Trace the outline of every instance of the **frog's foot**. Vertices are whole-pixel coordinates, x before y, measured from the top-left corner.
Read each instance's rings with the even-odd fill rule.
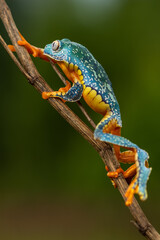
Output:
[[[67,80],[67,84],[66,87],[62,88],[59,89],[59,91],[47,92],[43,92],[42,94],[42,98],[47,99],[50,97],[57,97],[64,101],[75,102],[79,100],[80,100],[80,99],[82,95],[83,89],[83,85],[80,83],[78,81],[73,83],[72,88],[69,82]]]
[[[61,98],[61,96],[66,94],[69,90],[71,87],[71,85],[69,81],[66,81],[66,85],[67,84],[65,87],[61,88],[57,91],[49,92],[42,92],[42,97],[43,99],[47,99],[51,97],[57,97]],[[61,99],[65,102],[67,100]]]
[[[138,187],[139,189],[138,184],[135,178],[129,186],[125,194],[125,196],[127,199],[125,203],[126,206],[130,206],[131,205],[133,200],[134,194],[138,193]]]
[[[23,46],[27,49],[27,51],[35,57],[38,57],[40,53],[40,52],[39,48],[37,48],[28,43],[22,35],[20,34],[22,40],[20,40],[16,43],[18,43],[18,45]]]
[[[108,172],[107,175],[109,178],[118,178],[118,176],[121,172],[123,174],[124,178],[132,178],[136,173],[136,165],[134,164],[125,171],[121,168],[121,167],[116,170],[117,171],[112,172]],[[108,171],[108,168],[105,167],[107,171]]]
[[[16,51],[14,46],[12,45],[8,45],[9,49],[13,52],[15,52]]]
[[[29,44],[21,34],[19,33],[22,40],[17,41],[18,45],[23,46],[27,49],[27,51],[35,57],[39,56],[40,53],[39,48],[37,48]],[[12,45],[8,45],[8,46],[12,52],[15,52],[16,51],[14,46]]]
[[[134,180],[131,182],[125,194],[126,199],[127,197],[125,204],[127,205],[125,206],[130,206],[132,203],[134,194],[138,194],[139,195],[141,200],[146,200],[147,198],[147,192],[146,187],[147,183],[151,170],[152,169],[148,167],[148,159],[149,157],[147,153],[143,150],[139,148],[137,148],[136,161],[136,163],[134,164],[129,168],[125,171],[122,171],[124,170],[120,168],[118,169],[114,172],[108,172],[107,176],[111,178],[111,179],[116,178],[118,177],[119,173],[122,173],[126,179],[130,178],[130,180],[135,176]],[[105,169],[108,170],[108,168]]]
[[[112,184],[114,187],[115,189],[117,186],[114,180],[113,181],[113,177],[110,177]],[[106,171],[109,173],[109,170],[107,166],[105,166]],[[116,174],[116,179],[118,177]],[[111,173],[111,172],[110,171],[110,173]],[[112,171],[112,173],[113,173],[113,172]],[[108,177],[108,174],[107,175]]]
[[[141,200],[146,200],[147,198],[147,189],[146,191],[147,183],[148,179],[152,169],[150,167],[149,169],[148,159],[149,157],[147,152],[139,148],[137,148],[137,157],[136,162],[137,172],[135,178],[131,183],[128,188],[125,194],[125,196],[127,199],[125,204],[128,206],[132,204],[134,194],[138,194],[139,195]]]
[[[125,171],[121,168],[121,167],[117,169],[117,170],[113,172],[109,171],[108,167],[106,165],[105,168],[108,172],[107,175],[110,179],[111,178],[112,183],[115,188],[116,188],[116,184],[113,179],[114,178],[118,178],[119,174],[122,173],[127,182],[130,183],[132,178],[135,176],[136,172],[136,165],[134,164]]]
[[[47,61],[49,61],[47,56],[44,55],[43,50],[44,49],[38,48],[28,43],[24,37],[19,33],[19,34],[21,38],[21,40],[17,41],[18,45],[23,46],[25,47],[29,54],[33,55],[35,57],[39,57]],[[15,47],[12,45],[8,45],[8,46],[13,53],[15,51]]]
[[[54,91],[52,92],[42,92],[42,98],[46,100],[50,98],[56,97],[61,98],[62,101],[65,102],[67,101],[63,99],[63,95],[66,93],[59,91]]]

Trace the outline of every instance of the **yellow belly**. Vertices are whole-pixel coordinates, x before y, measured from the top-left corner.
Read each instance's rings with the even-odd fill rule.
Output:
[[[94,111],[103,115],[104,115],[111,110],[110,109],[110,108],[108,104],[106,104],[103,100],[102,102],[102,97],[98,94],[97,93],[97,92],[89,87],[85,87],[84,86],[83,97],[86,102]]]

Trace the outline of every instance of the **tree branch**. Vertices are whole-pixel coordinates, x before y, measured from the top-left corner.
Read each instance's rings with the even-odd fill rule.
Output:
[[[21,40],[19,35],[18,30],[13,19],[9,8],[4,0],[0,0],[0,16],[5,27],[12,42],[16,49],[17,54],[19,58],[19,62],[16,58],[10,51],[6,46],[2,38],[0,38],[1,42],[5,48],[19,68],[23,73],[28,80],[33,86],[36,89],[41,93],[44,91],[53,91],[38,72],[28,53],[25,48],[18,45],[16,41]],[[71,111],[67,105],[63,103],[60,99],[56,98],[49,98],[48,101],[68,123],[86,139],[94,148],[99,154],[101,158],[105,165],[107,165],[110,171],[115,171],[120,166],[118,162],[113,153],[111,146],[108,144],[94,139],[93,133],[79,118],[76,114]],[[142,234],[148,239],[153,240],[160,240],[160,236],[158,233],[148,220],[134,197],[132,205],[128,207],[134,220],[134,224],[140,232]],[[121,173],[118,178],[114,180],[116,184],[119,191],[124,199],[125,199],[124,195],[128,186]]]

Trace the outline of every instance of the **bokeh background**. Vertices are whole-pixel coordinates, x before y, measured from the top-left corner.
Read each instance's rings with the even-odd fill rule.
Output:
[[[4,240],[35,239],[43,240],[58,239],[79,239],[106,240],[121,239],[126,240],[131,239],[143,239],[130,222],[131,217],[118,191],[114,190],[109,179],[107,179],[103,164],[100,158],[93,148],[45,101],[41,97],[26,80],[0,45],[1,113],[0,122],[1,134],[0,145],[0,238]],[[131,140],[150,153],[150,164],[153,169],[148,186],[149,199],[145,202],[140,203],[146,214],[155,227],[160,231],[160,189],[159,185],[160,165],[160,131],[159,127],[160,109],[160,16],[160,0],[151,0],[60,0],[48,1],[36,0],[32,1],[16,0],[7,0],[14,18],[20,31],[31,44],[42,47],[56,39],[67,38],[85,45],[105,68],[112,82],[114,90],[120,105],[123,123],[122,135]],[[33,60],[42,75],[55,90],[63,85],[49,64],[37,59]],[[67,104],[86,122],[76,104]],[[86,107],[96,123],[102,118],[87,107]],[[1,22],[0,25],[0,33],[9,44],[10,42]]]

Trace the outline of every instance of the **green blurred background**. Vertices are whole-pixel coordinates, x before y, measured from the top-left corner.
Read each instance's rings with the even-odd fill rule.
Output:
[[[114,190],[106,174],[102,161],[93,148],[44,100],[26,80],[0,45],[1,111],[1,140],[0,194],[0,238],[4,240],[35,239],[43,240],[58,239],[90,239],[94,240],[117,239],[135,239],[139,240],[143,238],[130,223],[131,217],[118,191]],[[60,0],[48,1],[36,0],[32,1],[8,0],[13,16],[20,31],[31,44],[42,47],[56,39],[67,38],[85,45],[105,68],[112,82],[114,90],[120,105],[123,123],[122,135],[131,140],[150,153],[150,164],[153,169],[148,186],[149,199],[141,204],[146,214],[155,227],[160,231],[160,193],[159,189],[160,162],[159,158],[160,152],[160,131],[159,127],[160,107],[160,69],[159,65],[160,59],[160,0],[151,0]],[[63,85],[49,64],[38,59],[34,59],[35,64],[48,83],[56,90]],[[67,104],[86,122],[76,104]],[[96,123],[102,118],[87,107],[88,111]],[[0,33],[9,44],[10,42],[1,22],[0,25]]]

